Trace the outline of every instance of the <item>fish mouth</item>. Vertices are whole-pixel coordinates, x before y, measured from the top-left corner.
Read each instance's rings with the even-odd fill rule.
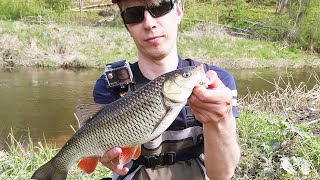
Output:
[[[178,94],[176,95],[180,94],[185,93],[187,91],[191,91],[190,95],[188,96],[190,96],[192,92],[193,86],[187,87],[185,87],[181,85],[175,81],[173,81],[174,84],[180,89],[181,89],[180,93],[167,93],[170,94]],[[180,101],[177,99],[170,98],[167,96],[164,97],[169,101],[173,103],[182,103],[186,101],[187,99],[184,101]],[[184,92],[183,91],[184,89]]]
[[[182,71],[179,73],[174,75],[176,76],[176,77],[169,80],[164,83],[163,89],[162,91],[164,96],[166,100],[171,102],[174,103],[183,103],[187,101],[187,100],[190,96],[192,94],[193,88],[197,86],[201,80],[199,72],[196,71],[198,70],[192,70],[190,71]],[[191,72],[191,77],[186,77],[184,72],[188,72],[187,73]]]
[[[164,99],[168,102],[172,103],[173,104],[177,104],[186,102],[188,100],[182,101],[180,101],[170,98],[164,94],[163,95]]]

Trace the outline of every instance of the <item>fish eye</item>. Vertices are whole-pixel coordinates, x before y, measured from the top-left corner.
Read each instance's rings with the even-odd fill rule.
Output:
[[[189,72],[184,72],[182,76],[185,78],[187,78],[191,76],[191,73]]]

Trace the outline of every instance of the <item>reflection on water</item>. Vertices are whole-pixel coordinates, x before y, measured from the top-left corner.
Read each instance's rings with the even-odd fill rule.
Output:
[[[234,70],[230,70],[234,76],[236,80],[238,90],[238,94],[241,96],[248,94],[250,92],[251,94],[260,91],[260,92],[264,90],[269,91],[274,91],[274,83],[282,87],[290,81],[291,84],[298,86],[302,82],[307,83],[308,88],[312,88],[316,83],[316,82],[320,80],[314,77],[320,78],[320,69],[305,68],[297,69],[277,69],[274,68],[270,69],[254,69]]]
[[[7,71],[0,71],[0,110],[1,126],[0,130],[1,134],[0,138],[3,140],[10,131],[11,127],[16,136],[26,136],[29,130],[32,138],[36,141],[41,140],[45,137],[49,141],[55,140],[58,146],[64,143],[73,133],[70,125],[76,127],[77,123],[73,115],[76,104],[81,103],[87,103],[92,102],[92,88],[100,72],[96,70],[75,71],[59,69],[55,70],[33,69],[15,69],[11,72]]]
[[[7,136],[11,129],[12,129],[16,137],[22,136],[22,140],[28,137],[28,130],[31,137],[35,142],[43,140],[45,136],[47,142],[54,144],[58,147],[64,144],[67,139],[74,133],[69,126],[77,127],[77,123],[73,115],[76,104],[83,103],[92,103],[92,89],[96,79],[101,75],[102,70],[81,70],[77,71],[58,69],[54,70],[46,69],[15,69],[8,71],[2,69],[0,72],[0,118],[1,122],[0,131],[0,144],[7,140]],[[280,76],[284,77],[285,80],[287,76],[293,76],[297,84],[301,81],[306,82],[314,71],[320,75],[318,70],[306,69],[285,70],[283,69],[268,69],[266,70],[231,70],[236,79],[240,96],[246,94],[250,89],[250,92],[260,91],[263,89],[272,90],[273,86],[265,80],[272,82]],[[310,79],[310,85],[315,84],[315,79]]]

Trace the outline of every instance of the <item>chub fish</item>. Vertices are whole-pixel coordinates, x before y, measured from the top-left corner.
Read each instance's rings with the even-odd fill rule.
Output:
[[[194,87],[204,83],[205,73],[202,65],[196,67],[192,66],[172,71],[162,75],[151,81],[136,91],[128,93],[126,96],[106,105],[78,105],[76,113],[82,125],[53,158],[35,171],[31,178],[34,179],[53,179],[55,180],[66,179],[69,170],[73,164],[79,161],[78,167],[88,173],[93,172],[96,167],[100,157],[107,151],[112,148],[117,146],[122,148],[122,153],[119,158],[119,162],[123,165],[127,163],[131,160],[139,157],[141,149],[141,145],[152,140],[157,137],[167,129],[172,123],[186,103]]]

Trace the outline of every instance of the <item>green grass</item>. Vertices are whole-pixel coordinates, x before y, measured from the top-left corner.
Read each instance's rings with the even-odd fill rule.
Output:
[[[31,24],[20,22],[0,21],[1,31],[0,39],[3,43],[0,44],[0,58],[6,61],[12,61],[15,65],[30,66],[52,66],[56,67],[67,64],[68,66],[79,67],[103,67],[104,63],[120,60],[118,59],[124,58],[135,57],[131,54],[135,53],[132,42],[129,41],[129,36],[123,29],[117,28],[80,26],[64,24],[51,24],[47,25],[39,24]]]
[[[61,66],[76,67],[87,67],[102,68],[104,64],[124,59],[135,62],[137,51],[134,44],[128,33],[124,27],[97,27],[66,24],[58,24],[54,23],[44,24],[38,24],[28,23],[21,21],[0,21],[0,65],[5,65],[9,61],[18,66],[26,66],[57,67]],[[224,68],[246,68],[277,67],[294,66],[301,67],[306,65],[315,66],[319,66],[320,58],[310,53],[283,46],[279,43],[275,43],[234,37],[228,35],[218,26],[212,24],[201,26],[201,24],[189,31],[184,31],[179,34],[178,50],[182,57],[196,59],[204,62],[208,62]],[[250,66],[242,66],[245,64],[250,64]]]
[[[187,36],[184,40],[187,42],[182,43],[181,47],[185,48],[184,50],[190,49],[192,46],[198,50],[198,51],[205,50],[207,51],[207,55],[212,58],[234,59],[238,58],[243,59],[249,59],[272,60],[286,59],[289,60],[297,60],[305,58],[306,54],[297,50],[288,48],[281,49],[281,45],[276,43],[267,42],[265,41],[251,40],[239,38],[233,41],[230,38],[218,39],[212,37],[208,37],[196,38]]]
[[[212,23],[235,27],[237,30],[232,28],[229,30],[235,33],[247,34],[246,37],[257,39],[265,39],[284,42],[290,46],[299,49],[303,49],[319,53],[320,41],[319,33],[320,29],[316,26],[319,24],[320,8],[319,9],[320,1],[316,0],[310,0],[301,2],[301,7],[298,6],[298,1],[296,0],[289,3],[287,8],[281,13],[276,13],[276,0],[264,1],[260,0],[256,1],[248,1],[240,0],[228,1],[224,0],[220,1],[214,0],[185,0],[184,19],[180,28],[184,31],[190,31],[193,27],[199,23]],[[29,1],[19,0],[14,1],[6,0],[0,1],[0,20],[23,20],[29,22],[39,22],[38,17],[44,23],[52,21],[56,22],[73,24],[90,25],[97,25],[103,17],[99,16],[97,11],[91,11],[83,12],[80,16],[80,13],[70,9],[78,9],[78,4],[71,0],[67,0],[63,1],[59,0],[27,0]],[[117,13],[116,17],[111,17],[112,21],[105,24],[110,27],[113,26],[121,27],[121,20],[116,5],[104,7],[104,11],[111,14]],[[94,0],[90,1],[84,1],[84,6],[95,4],[99,4],[103,1]],[[109,0],[102,3],[111,3]],[[297,21],[296,17],[299,17],[299,21]]]
[[[218,27],[211,24],[211,26],[206,25],[206,27],[201,26],[197,26],[190,32],[184,32],[180,35],[178,48],[182,55],[186,57],[191,57],[195,59],[205,60],[206,62],[210,62],[219,66],[230,68],[252,68],[275,67],[285,67],[290,66],[297,67],[308,66],[307,60],[314,61],[310,65],[316,65],[319,61],[319,57],[309,53],[289,47],[285,47],[280,43],[271,42],[267,41],[253,40],[242,38],[233,37],[228,35]]]
[[[244,97],[240,98],[239,108],[243,109],[241,117],[237,120],[239,136],[243,154],[243,158],[237,171],[238,179],[320,179],[320,136],[319,132],[320,122],[318,120],[320,116],[320,84],[319,77],[315,75],[309,79],[315,79],[316,83],[312,87],[308,87],[305,83],[296,84],[289,76],[286,81],[280,78],[274,82],[270,82],[276,89],[271,92],[267,92],[257,93],[253,95],[249,94]],[[287,82],[283,87],[282,82]]]
[[[72,3],[71,4],[72,0],[66,0],[62,1],[58,0],[27,0],[29,1],[21,0],[17,0],[13,1],[9,0],[1,0],[0,3],[0,19],[3,20],[15,20],[24,19],[29,21],[29,20],[33,21],[35,17],[39,17],[44,18],[47,20],[63,21],[68,20],[71,18],[70,13],[68,13],[69,7]]]
[[[320,58],[310,52],[305,52],[298,49],[310,49],[316,52],[319,44],[319,29],[316,25],[318,21],[319,10],[318,6],[311,6],[303,21],[298,25],[300,29],[295,30],[291,39],[286,35],[292,28],[294,9],[283,14],[275,14],[275,1],[262,2],[257,0],[249,4],[242,0],[230,1],[211,1],[203,0],[199,1],[191,0],[185,2],[184,18],[180,26],[179,47],[179,52],[183,57],[197,59],[201,61],[213,63],[218,66],[225,68],[250,68],[320,66]],[[74,8],[78,6],[67,1],[63,2],[55,0],[47,1],[32,0],[27,2],[5,0],[0,2],[0,19],[10,19],[19,21],[0,21],[0,65],[6,65],[6,61],[12,61],[15,65],[30,66],[43,66],[56,67],[60,66],[85,67],[103,67],[104,64],[122,59],[136,60],[136,50],[132,41],[122,24],[119,15],[104,27],[92,27],[101,18],[94,12],[83,13],[81,23],[79,12],[69,12],[67,6]],[[252,34],[248,37],[262,37],[273,40],[276,42],[253,40],[229,36],[227,32],[231,26],[241,29],[249,29]],[[88,4],[98,2],[94,0],[84,2]],[[320,3],[312,0],[312,4],[316,5]],[[116,7],[109,7],[113,12]],[[9,3],[12,11],[7,9]],[[237,31],[231,28],[232,33]]]
[[[58,152],[58,148],[51,145],[49,145],[45,142],[38,142],[35,145],[29,135],[29,142],[22,142],[15,138],[13,132],[9,134],[8,150],[0,150],[0,179],[30,179],[34,171],[49,160]],[[109,177],[111,172],[100,164],[98,165],[96,170],[91,174],[84,174],[77,168],[75,164],[70,170],[68,175],[68,179],[81,179],[85,180],[90,179],[101,179],[105,177]]]
[[[18,19],[27,16],[37,16],[40,12],[42,9],[41,5],[36,2],[37,1],[24,2],[20,0],[12,1],[6,0],[2,0],[0,3],[0,19]]]
[[[256,112],[242,111],[242,116],[237,120],[240,143],[242,150],[242,158],[236,173],[236,179],[295,179],[295,177],[310,179],[319,179],[320,163],[320,157],[318,156],[320,153],[320,138],[312,135],[309,128],[296,125],[286,122],[284,118],[269,113],[261,112]]]
[[[191,30],[198,22],[211,22],[218,24],[226,25],[232,33],[239,33],[253,39],[265,39],[277,42],[278,41],[287,43],[287,45],[298,49],[307,49],[319,53],[320,41],[319,35],[320,31],[318,27],[320,12],[320,1],[316,0],[303,1],[301,7],[298,6],[298,1],[291,1],[282,13],[276,13],[276,1],[271,1],[267,3],[262,3],[265,1],[246,1],[242,0],[228,1],[189,0],[191,1],[186,1],[184,16],[187,20],[182,23],[182,30]]]

